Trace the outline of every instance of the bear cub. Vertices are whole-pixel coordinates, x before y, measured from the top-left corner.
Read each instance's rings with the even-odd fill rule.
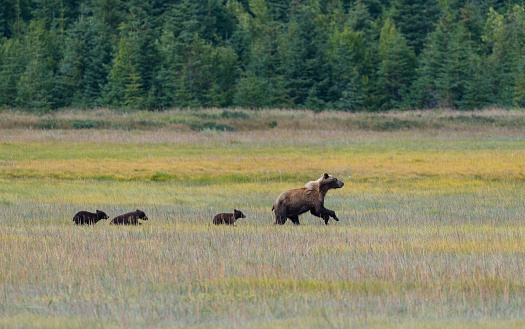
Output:
[[[96,213],[93,213],[85,211],[81,211],[75,214],[73,218],[73,221],[78,225],[93,225],[97,223],[99,221],[103,219],[109,219],[109,216],[104,212],[96,209]]]
[[[233,213],[221,213],[216,215],[213,219],[213,224],[218,225],[223,224],[230,225],[234,225],[235,221],[240,218],[246,218],[246,216],[240,211],[236,209],[235,208]]]
[[[148,220],[148,218],[144,212],[142,210],[136,209],[136,211],[126,213],[113,218],[110,224],[119,225],[143,225],[137,221],[139,220],[137,219]]]

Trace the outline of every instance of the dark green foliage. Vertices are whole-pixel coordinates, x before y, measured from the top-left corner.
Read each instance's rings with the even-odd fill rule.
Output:
[[[502,88],[502,86],[497,87],[492,73],[498,76],[497,72],[489,73],[490,63],[483,53],[481,45],[476,39],[479,33],[478,25],[473,23],[476,19],[476,12],[469,4],[461,10],[459,15],[452,11],[446,11],[435,30],[430,36],[429,44],[420,57],[420,72],[419,79],[415,86],[416,93],[420,107],[429,107],[440,106],[463,109],[472,109],[492,104],[502,105],[494,97],[494,88]]]
[[[0,3],[0,108],[18,108],[41,113],[64,107],[89,108],[104,106],[116,108],[153,110],[178,107],[306,108],[316,110],[335,109],[349,111],[444,107],[472,109],[488,106],[525,106],[525,8],[523,1],[353,0],[282,1],[278,0],[183,0],[179,1],[101,0],[5,0]],[[229,129],[209,122],[194,129]]]
[[[203,38],[206,28],[199,19],[199,6],[194,2],[186,0],[174,6],[169,14],[160,37],[160,52],[162,60],[157,77],[158,81],[158,93],[161,107],[196,107],[227,106],[232,104],[238,73],[237,56],[229,45],[220,45],[214,46],[212,42]]]
[[[103,88],[107,83],[108,74],[111,67],[111,53],[112,47],[108,29],[94,18],[89,16],[90,12],[90,8],[85,8],[85,12],[73,26],[70,30],[65,40],[64,55],[60,63],[55,80],[55,92],[60,95],[57,105],[59,106],[92,107],[101,105],[101,95]]]
[[[381,110],[388,110],[394,108],[401,108],[407,104],[402,102],[407,98],[408,94],[415,72],[416,57],[412,50],[408,47],[405,39],[401,34],[397,32],[396,27],[389,19],[387,19],[381,32],[378,51],[380,60],[377,85],[379,97],[379,105]]]
[[[16,17],[15,12],[15,6],[14,1],[8,1],[4,0],[0,2],[0,38],[5,37],[9,37],[13,34],[10,27],[11,20]]]
[[[395,118],[391,120],[375,120],[372,117],[371,120],[365,120],[357,122],[358,127],[361,129],[376,131],[392,131],[413,129],[422,128],[427,128],[430,126],[434,129],[437,125],[434,123],[430,124],[422,121],[412,120],[407,120]]]
[[[221,117],[224,118],[244,119],[248,119],[250,117],[248,113],[241,111],[233,111],[225,110],[221,113]]]
[[[17,103],[15,103],[17,92],[17,83],[25,69],[27,60],[21,56],[25,47],[20,39],[4,39],[1,44],[0,61],[1,64],[0,69],[0,107],[15,107]]]
[[[15,105],[20,108],[40,113],[50,111],[54,106],[55,101],[53,93],[53,78],[56,67],[55,57],[57,51],[54,39],[54,34],[44,28],[44,21],[33,21],[30,25],[27,33],[22,40],[22,52],[18,54],[22,59],[25,64],[25,68],[18,77],[16,84],[16,94]]]
[[[286,88],[295,107],[322,109],[326,101],[325,96],[326,95],[325,88],[328,77],[327,72],[327,61],[322,51],[324,47],[323,41],[327,37],[323,35],[323,31],[314,24],[315,19],[315,15],[312,9],[305,6],[294,9],[293,14],[289,16],[289,21],[286,32],[282,34],[283,38],[280,46],[282,69]]]
[[[434,26],[438,18],[440,9],[437,0],[393,0],[390,15],[398,30],[404,37],[407,41],[407,45],[412,48],[416,55],[419,55],[423,49],[426,43],[427,36],[434,30]]]

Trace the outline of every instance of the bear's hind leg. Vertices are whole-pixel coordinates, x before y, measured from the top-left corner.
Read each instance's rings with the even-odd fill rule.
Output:
[[[285,224],[285,223],[287,219],[287,214],[285,210],[284,211],[280,209],[275,209],[275,216],[276,220],[275,224],[277,224],[281,225]]]

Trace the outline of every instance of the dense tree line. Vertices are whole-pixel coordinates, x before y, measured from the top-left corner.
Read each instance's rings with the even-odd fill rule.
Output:
[[[525,6],[523,0],[249,0],[68,0],[0,0],[0,108],[18,108],[44,112],[63,107],[89,108],[102,106],[151,110],[176,107],[221,107],[338,109],[348,111],[445,107],[472,109],[492,105],[506,107],[525,106]]]

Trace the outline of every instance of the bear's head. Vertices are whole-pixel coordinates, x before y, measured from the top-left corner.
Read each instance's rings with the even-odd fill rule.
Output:
[[[240,211],[236,209],[234,209],[234,217],[235,219],[242,218],[246,218],[246,216]]]
[[[309,194],[314,191],[319,192],[324,195],[327,191],[331,189],[335,189],[343,187],[344,182],[340,181],[336,178],[326,173],[317,180],[309,182],[305,185],[306,190],[306,194]]]
[[[324,174],[319,180],[318,179],[320,188],[333,189],[341,188],[344,186],[344,182],[343,182],[332,176],[327,174],[328,173],[324,173]]]
[[[101,219],[109,219],[109,217],[105,212],[98,210],[96,210],[96,214],[98,219],[100,220]]]
[[[136,209],[136,213],[138,214],[138,218],[144,220],[148,220],[148,218],[145,213],[141,210],[140,209]]]

